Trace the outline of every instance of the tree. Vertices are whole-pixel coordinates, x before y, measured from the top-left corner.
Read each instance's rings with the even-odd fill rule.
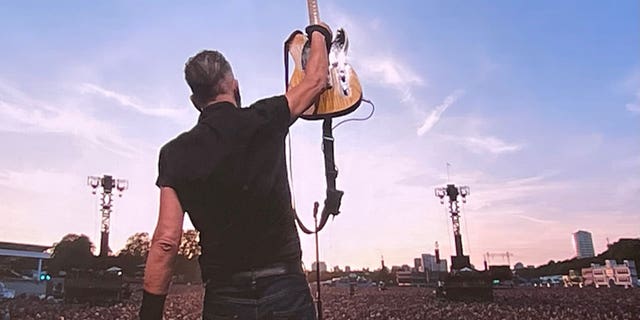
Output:
[[[123,269],[124,274],[132,276],[135,275],[139,270],[138,266],[144,264],[147,258],[149,251],[151,241],[148,232],[138,232],[128,238],[124,248],[119,253],[117,257],[113,262]]]
[[[199,244],[199,233],[195,230],[185,230],[183,233],[176,261],[174,273],[177,277],[178,282],[187,282],[196,283],[201,282],[201,273],[197,259],[193,259],[201,254],[201,248]]]
[[[130,256],[146,258],[148,254],[151,242],[149,236],[148,232],[138,232],[128,238],[124,248],[119,252],[119,256],[123,255]]]
[[[201,248],[199,244],[199,234],[196,230],[190,229],[192,230],[185,230],[182,235],[181,243],[179,249],[178,254],[184,257],[189,260],[201,254]]]
[[[56,272],[64,270],[70,270],[71,268],[86,269],[90,267],[94,259],[93,251],[95,250],[95,246],[86,235],[66,234],[59,243],[54,243],[50,264],[51,271]]]

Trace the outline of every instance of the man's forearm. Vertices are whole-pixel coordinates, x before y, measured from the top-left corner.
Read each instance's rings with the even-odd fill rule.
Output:
[[[150,293],[158,295],[167,294],[172,276],[176,257],[178,250],[178,245],[174,242],[162,240],[158,240],[152,242],[147,260],[145,269],[144,290]]]
[[[141,320],[161,320],[163,315],[163,310],[164,304],[169,288],[174,267],[176,257],[181,239],[184,214],[176,192],[170,187],[162,187],[160,198],[160,210],[158,222],[153,236],[147,259],[145,270],[144,289],[142,302],[139,314]]]
[[[318,92],[322,91],[327,83],[328,68],[329,64],[326,44],[324,36],[318,32],[313,32],[311,35],[311,45],[307,67],[305,71],[305,76],[312,78],[318,87]]]

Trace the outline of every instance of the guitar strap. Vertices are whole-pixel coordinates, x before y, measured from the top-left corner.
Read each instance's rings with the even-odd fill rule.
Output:
[[[325,117],[323,120],[323,149],[325,169],[326,185],[326,196],[323,209],[321,215],[320,221],[315,230],[313,231],[309,229],[303,224],[298,215],[294,203],[293,208],[296,220],[302,231],[308,234],[316,233],[323,229],[331,215],[335,216],[340,213],[341,200],[344,192],[336,189],[336,180],[338,172],[335,166],[334,151],[334,143],[332,121],[332,117]],[[297,35],[303,33],[296,29],[284,43],[284,57],[285,79],[285,87],[288,92],[289,86],[289,61],[288,54],[290,41]]]

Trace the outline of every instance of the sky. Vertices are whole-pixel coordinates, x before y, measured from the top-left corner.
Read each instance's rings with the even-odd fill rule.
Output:
[[[349,61],[361,80],[365,97],[375,103],[375,115],[368,121],[347,123],[335,130],[336,163],[339,170],[338,188],[345,192],[341,212],[320,235],[321,259],[329,265],[377,268],[383,255],[386,265],[409,264],[422,253],[432,253],[438,240],[443,256],[452,254],[451,222],[435,195],[433,189],[451,183],[470,186],[471,193],[461,212],[463,244],[474,265],[480,266],[485,252],[511,252],[511,263],[538,264],[575,257],[571,234],[579,229],[592,232],[596,252],[605,251],[607,242],[624,237],[640,238],[640,211],[637,204],[640,182],[640,4],[636,1],[346,1],[320,0],[320,17],[334,29],[344,27],[350,39]],[[283,42],[292,31],[308,25],[306,1],[129,1],[1,2],[0,13],[0,241],[51,245],[68,233],[84,233],[99,245],[98,199],[86,184],[87,176],[108,174],[129,180],[130,187],[116,200],[111,222],[111,248],[117,252],[134,232],[152,232],[157,221],[159,192],[155,184],[158,152],[163,144],[194,125],[199,114],[191,105],[183,71],[186,59],[205,48],[223,51],[239,80],[244,104],[284,92]],[[313,202],[325,199],[320,122],[299,120],[291,128],[292,185],[298,211],[305,223],[311,224]],[[315,254],[313,238],[301,233],[304,264],[310,266]],[[366,116],[371,110],[365,104],[346,118]]]

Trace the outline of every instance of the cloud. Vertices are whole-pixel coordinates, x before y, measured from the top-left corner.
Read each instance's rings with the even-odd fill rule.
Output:
[[[388,56],[370,57],[361,57],[359,61],[363,68],[359,71],[367,78],[383,85],[389,85],[401,88],[408,86],[414,86],[423,85],[425,82],[423,78],[413,71],[413,69],[403,63],[400,58],[389,54]]]
[[[21,172],[19,171],[6,170],[0,171],[0,187],[9,188],[24,191],[28,191],[38,193],[50,193],[52,190],[52,185],[59,187],[57,192],[64,192],[69,190],[68,186],[73,186],[78,185],[77,177],[71,174],[37,169],[37,170]]]
[[[457,101],[464,92],[461,90],[456,90],[455,92],[446,97],[444,101],[439,105],[435,107],[433,111],[429,114],[422,124],[417,130],[417,135],[422,136],[434,127],[436,123],[440,120],[442,113],[448,109],[451,105]]]
[[[640,115],[640,90],[638,89],[640,86],[640,68],[636,67],[629,73],[619,86],[621,91],[625,94],[632,94],[635,98],[625,105],[626,110],[630,112],[635,115]]]
[[[371,19],[367,20],[346,14],[343,8],[329,6],[327,12],[328,21],[333,21],[335,27],[343,27],[346,31],[351,42],[349,56],[354,58],[352,63],[362,82],[373,83],[388,87],[398,95],[402,103],[410,107],[415,112],[421,115],[424,113],[419,109],[420,104],[416,99],[414,93],[415,88],[427,85],[427,80],[425,76],[419,73],[415,67],[411,65],[405,57],[399,54],[387,51],[383,53],[381,43],[391,44],[394,40],[393,35],[384,32],[384,22],[379,19]],[[377,30],[375,38],[371,37],[371,30]]]
[[[79,86],[81,92],[87,94],[96,94],[106,98],[113,99],[123,106],[129,107],[138,112],[145,115],[175,119],[184,116],[186,112],[182,109],[164,108],[160,107],[156,108],[149,108],[137,102],[135,98],[103,88],[97,85],[88,83],[84,83]]]
[[[53,106],[45,102],[29,97],[19,89],[3,84],[0,88],[0,130],[18,132],[63,133],[91,143],[112,152],[126,156],[132,156],[137,153],[137,148],[125,142],[126,141],[118,132],[117,128],[82,111],[64,104]]]
[[[471,151],[477,153],[489,153],[498,155],[500,154],[516,152],[522,149],[524,146],[517,144],[511,144],[504,141],[498,138],[490,136],[479,136],[477,137],[466,137],[459,140],[461,143]]]
[[[625,105],[625,108],[630,112],[636,115],[640,115],[640,91],[639,91],[635,93],[636,98],[635,101],[629,103]]]
[[[533,222],[543,224],[548,224],[555,223],[555,221],[543,219],[541,219],[525,215],[519,214],[513,214],[513,216],[517,217]]]

